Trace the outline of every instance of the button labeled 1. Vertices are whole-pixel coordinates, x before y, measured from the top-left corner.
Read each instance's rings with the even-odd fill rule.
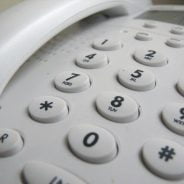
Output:
[[[136,102],[136,101],[129,97],[125,95],[115,92],[104,92],[97,97],[96,102],[96,106],[99,113],[105,118],[115,122],[122,123],[130,122],[136,120],[139,116],[139,106]]]
[[[63,169],[60,168],[46,163],[34,161],[26,163],[26,164],[23,169],[23,175],[26,182],[26,184],[28,183],[31,184],[86,184],[85,182],[81,180],[77,177],[72,174],[71,174]]]
[[[166,65],[168,62],[167,57],[160,52],[156,50],[152,49],[137,49],[134,54],[134,57],[136,61],[144,65],[155,67],[158,67]]]
[[[83,91],[89,88],[91,84],[90,81],[89,76],[86,74],[81,72],[77,72],[67,71],[62,73],[57,76],[56,77],[54,81],[55,85],[57,89],[64,92],[68,92],[72,93],[79,92]]]
[[[157,139],[149,141],[143,146],[142,150],[143,158],[144,162],[149,169],[155,174],[163,178],[173,180],[184,179],[184,166],[183,168],[184,162],[184,147],[174,142],[168,140],[160,139]]]
[[[90,125],[81,125],[71,129],[68,135],[68,142],[71,149],[73,153],[81,159],[86,161],[88,162],[100,164],[101,163],[105,163],[110,161],[116,157],[117,153],[117,146],[116,141],[113,135],[106,130],[102,128]]]
[[[0,129],[0,157],[4,157],[11,156],[15,154],[21,150],[23,146],[23,141],[20,135],[17,131],[9,129]]]
[[[142,69],[138,69],[135,67],[128,67],[130,68],[123,69],[119,71],[118,78],[120,83],[124,86],[130,89],[136,90],[139,91],[143,91],[150,90],[154,88],[156,84],[156,80],[154,74],[152,72]]]

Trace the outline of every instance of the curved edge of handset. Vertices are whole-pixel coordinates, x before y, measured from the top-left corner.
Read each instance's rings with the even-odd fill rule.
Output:
[[[122,0],[43,0],[27,0],[1,13],[0,16],[1,27],[0,32],[0,95],[1,95],[5,87],[14,74],[20,67],[30,56],[50,39],[64,29],[74,23],[81,19],[93,14],[107,9],[113,8],[117,8],[115,12],[119,12],[126,13],[126,9],[124,4]]]

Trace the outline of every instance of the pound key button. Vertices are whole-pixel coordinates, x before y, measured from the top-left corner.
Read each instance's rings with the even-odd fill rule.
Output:
[[[184,152],[184,147],[179,144],[169,140],[161,139],[153,139],[144,144],[142,151],[143,160],[146,166],[150,171],[159,176],[165,179],[174,180],[179,180],[184,179]]]
[[[24,180],[26,183],[33,184],[85,184],[87,183],[81,180],[77,177],[72,174],[71,174],[63,169],[60,168],[46,163],[36,161],[27,162],[23,169],[23,174]]]
[[[20,135],[17,131],[9,129],[0,129],[0,157],[4,157],[11,156],[19,152],[23,147],[23,141]]]

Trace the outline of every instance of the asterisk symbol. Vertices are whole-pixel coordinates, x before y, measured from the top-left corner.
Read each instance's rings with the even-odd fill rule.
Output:
[[[40,103],[40,109],[45,109],[46,112],[48,109],[54,107],[52,106],[53,102],[48,103],[48,101],[43,102],[45,103]]]

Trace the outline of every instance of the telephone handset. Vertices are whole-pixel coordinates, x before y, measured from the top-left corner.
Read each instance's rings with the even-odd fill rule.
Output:
[[[127,184],[138,183],[161,184],[165,183],[184,184],[184,147],[183,143],[184,129],[184,105],[183,101],[184,91],[183,65],[184,49],[184,6],[152,6],[151,1],[145,0],[84,0],[26,0],[0,14],[1,29],[0,34],[0,90],[1,94],[0,101],[0,183],[5,184],[70,184]],[[94,14],[101,11],[103,14]],[[13,74],[13,79],[9,81]]]

